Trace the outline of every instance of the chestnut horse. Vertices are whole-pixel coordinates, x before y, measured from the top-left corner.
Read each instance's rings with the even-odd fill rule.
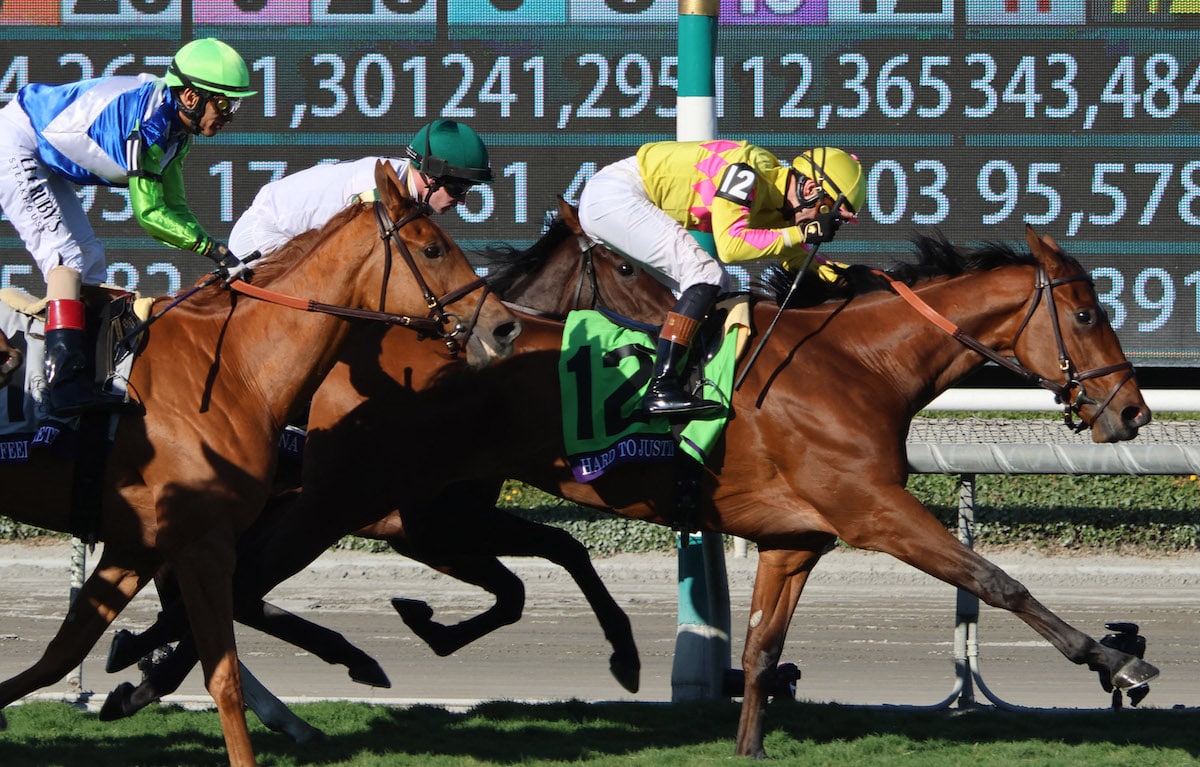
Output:
[[[479,281],[462,252],[429,217],[427,208],[410,199],[391,167],[381,163],[376,170],[379,203],[355,203],[323,228],[257,265],[253,285],[233,282],[233,293],[211,285],[158,318],[132,371],[128,388],[145,404],[146,417],[121,419],[108,463],[99,528],[103,554],[42,658],[25,672],[0,684],[0,707],[57,680],[78,664],[124,606],[165,564],[176,574],[202,662],[207,686],[217,706],[231,765],[255,764],[244,715],[234,640],[232,582],[237,538],[261,512],[271,490],[280,434],[290,415],[302,406],[334,363],[343,345],[377,325],[406,325],[437,336],[454,349],[466,344],[469,362],[482,365],[509,354],[520,323]],[[4,513],[21,522],[62,531],[72,530],[71,463],[39,452],[25,464],[0,466],[6,491]],[[431,366],[448,361],[440,344],[421,344],[406,351]]]
[[[543,525],[490,506],[498,495],[500,481],[455,487],[454,494],[471,493],[462,502],[463,513],[415,513],[392,516],[353,532],[359,536],[386,541],[395,551],[422,562],[447,575],[486,589],[497,600],[487,611],[450,626],[433,621],[433,609],[423,601],[395,597],[391,603],[414,632],[439,656],[446,656],[485,635],[520,619],[524,604],[524,584],[498,560],[498,556],[530,556],[544,558],[565,568],[583,591],[613,649],[609,668],[622,686],[635,693],[640,685],[640,663],[629,620],[600,580],[584,546],[558,527]],[[488,285],[509,306],[558,318],[575,309],[604,308],[640,323],[658,322],[674,300],[670,291],[644,270],[583,234],[575,209],[560,198],[558,214],[543,236],[529,250],[495,247],[483,255],[489,269]],[[328,662],[346,665],[353,680],[382,687],[391,685],[377,663],[338,635],[272,605],[263,605],[262,614],[247,619],[255,627],[297,645]],[[176,649],[169,662],[161,663],[136,687],[125,682],[108,696],[100,717],[107,720],[127,716],[178,688],[194,662],[191,644]],[[141,633],[116,632],[106,668],[112,672],[129,666],[154,649],[178,638],[179,627],[163,620]],[[264,691],[249,704],[266,724],[301,738],[311,735],[306,726],[288,717]],[[264,525],[287,510],[291,488],[300,483],[283,469],[279,482],[290,490],[272,503],[271,513],[259,521]],[[445,507],[457,508],[458,498],[442,497]],[[329,384],[344,379],[332,373]]]
[[[703,529],[736,535],[757,543],[759,559],[743,656],[745,685],[735,753],[762,758],[766,703],[790,622],[809,573],[838,538],[858,548],[885,552],[1022,619],[1070,660],[1100,673],[1102,683],[1126,690],[1146,684],[1159,673],[1151,664],[1099,642],[1064,622],[1008,574],[963,544],[906,490],[905,439],[912,417],[939,394],[991,358],[1058,394],[1070,418],[1079,417],[1097,443],[1132,439],[1151,416],[1088,276],[1052,239],[1026,228],[1027,254],[996,246],[966,251],[934,238],[919,238],[921,264],[894,267],[895,282],[872,270],[851,267],[847,294],[816,306],[783,310],[773,334],[733,397],[730,422],[704,467],[694,523]],[[315,400],[306,449],[303,491],[288,512],[288,524],[274,526],[239,563],[237,598],[252,601],[321,553],[340,533],[392,514],[396,498],[412,509],[437,503],[440,494],[458,482],[511,478],[620,515],[674,527],[675,471],[662,464],[625,464],[587,484],[576,483],[565,455],[558,376],[562,326],[528,318],[517,344],[520,353],[487,369],[454,375],[419,393],[386,380],[404,374],[404,337],[387,346],[369,388],[327,380]],[[391,440],[397,427],[414,434],[471,436],[446,453],[421,440]],[[752,309],[754,327],[765,328],[779,307],[762,299]]]

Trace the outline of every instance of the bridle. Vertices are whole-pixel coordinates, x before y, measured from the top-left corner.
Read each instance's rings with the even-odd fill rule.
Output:
[[[387,209],[381,201],[374,201],[374,213],[384,247],[384,270],[378,311],[339,306],[290,296],[255,286],[242,280],[233,281],[229,287],[233,291],[261,300],[293,308],[353,319],[363,319],[408,328],[417,332],[419,338],[436,337],[443,341],[452,357],[456,357],[475,326],[487,295],[491,290],[481,277],[440,297],[435,296],[424,278],[409,248],[399,234],[402,228],[413,221],[429,214],[429,207],[418,203],[413,211],[394,223]],[[426,318],[386,312],[386,296],[392,265],[392,246],[399,252],[423,294],[429,313]],[[470,321],[464,324],[459,316],[447,311],[447,307],[477,290],[483,291]]]
[[[576,235],[582,261],[580,272],[575,286],[573,301],[569,311],[583,308],[594,309],[598,306],[606,306],[601,294],[592,250],[599,246],[598,242],[583,234]],[[585,281],[591,285],[591,299],[589,304],[585,307],[580,304]]]
[[[1012,340],[1014,355],[1018,340],[1028,325],[1034,313],[1043,300],[1050,315],[1059,359],[1059,366],[1064,378],[1064,383],[1049,380],[1030,370],[1015,356],[1009,359],[986,346],[939,313],[917,296],[910,287],[880,269],[871,271],[887,280],[892,290],[938,327],[969,348],[1020,376],[1028,382],[1054,392],[1055,402],[1064,406],[1064,423],[1076,433],[1092,426],[1082,417],[1081,408],[1085,405],[1097,406],[1093,421],[1107,408],[1121,388],[1134,376],[1133,363],[1126,361],[1078,373],[1065,347],[1053,290],[1057,287],[1076,281],[1085,281],[1091,285],[1091,279],[1085,273],[1077,273],[1050,281],[1042,265],[1037,265],[1035,277],[1034,294],[1024,317]],[[1102,403],[1087,395],[1084,382],[1089,379],[1102,377],[1122,370],[1127,371]],[[1079,416],[1080,424],[1074,424],[1073,415]]]
[[[582,309],[607,308],[606,303],[601,292],[593,251],[601,244],[582,233],[575,235],[581,263],[573,290],[570,291],[572,302],[567,308],[567,312]],[[504,300],[505,305],[531,315],[562,320],[565,316]],[[585,305],[583,300],[585,288],[590,288],[590,299]]]

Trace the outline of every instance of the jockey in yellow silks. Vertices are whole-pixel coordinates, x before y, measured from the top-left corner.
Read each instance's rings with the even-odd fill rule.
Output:
[[[679,294],[678,302],[667,315],[658,341],[653,378],[644,399],[644,409],[653,414],[705,415],[721,408],[721,404],[698,398],[683,389],[680,381],[684,360],[693,335],[718,294],[732,285],[722,265],[775,256],[788,268],[798,269],[808,256],[810,245],[831,240],[844,220],[854,220],[865,200],[866,184],[858,158],[837,148],[820,147],[805,152],[788,165],[766,150],[741,141],[711,140],[695,142],[659,142],[642,145],[636,155],[600,169],[588,182],[580,196],[579,223],[588,235],[642,264]],[[817,256],[809,267],[825,280],[835,278],[829,262]],[[715,244],[715,259],[689,231],[711,235]]]

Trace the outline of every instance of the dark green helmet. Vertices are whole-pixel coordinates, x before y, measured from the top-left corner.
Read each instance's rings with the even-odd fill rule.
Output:
[[[440,119],[430,123],[419,130],[406,149],[406,155],[423,174],[444,182],[454,178],[475,183],[492,183],[493,175],[489,162],[488,150],[476,132],[467,125],[452,120]]]

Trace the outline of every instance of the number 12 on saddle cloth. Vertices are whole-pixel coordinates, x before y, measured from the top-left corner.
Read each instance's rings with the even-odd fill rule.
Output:
[[[591,482],[615,466],[633,462],[663,462],[673,460],[680,449],[702,464],[725,427],[731,403],[736,363],[745,349],[750,332],[748,296],[739,295],[718,304],[713,314],[725,321],[712,337],[722,339],[719,347],[707,353],[703,368],[701,397],[726,404],[725,411],[711,420],[692,420],[678,431],[665,416],[650,417],[642,408],[642,400],[652,375],[655,341],[646,332],[616,324],[596,310],[572,311],[567,318],[558,366],[563,412],[563,434],[566,451],[576,482]]]

